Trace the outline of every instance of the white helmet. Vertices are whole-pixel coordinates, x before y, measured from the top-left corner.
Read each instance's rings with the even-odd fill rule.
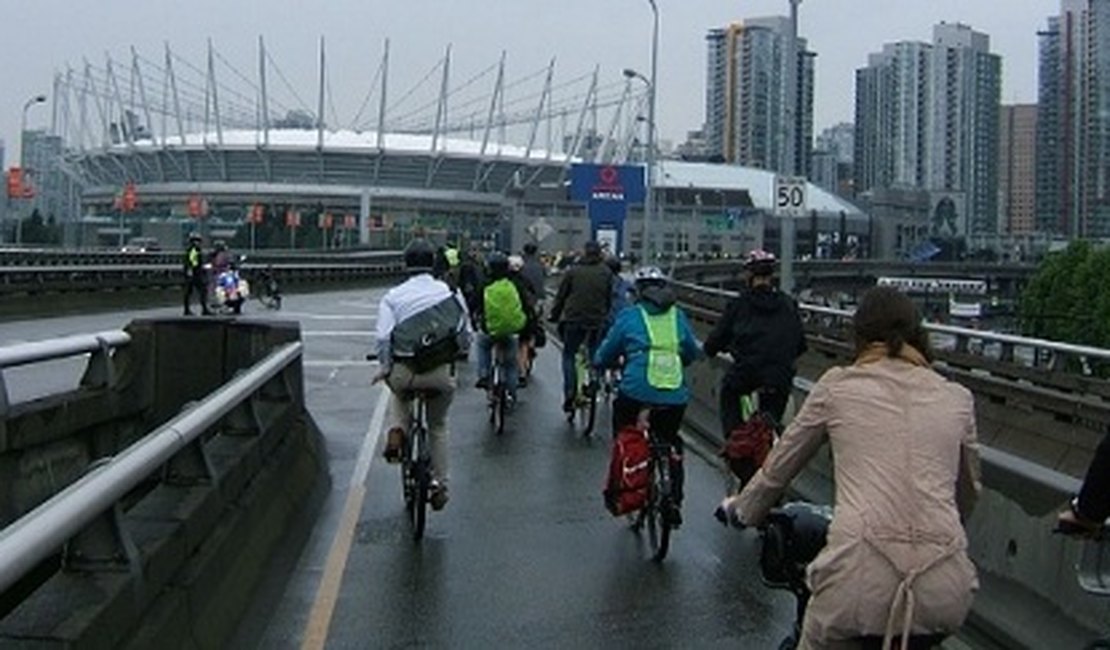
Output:
[[[647,283],[666,283],[668,279],[661,269],[655,266],[648,266],[637,269],[634,274],[634,281],[636,284]]]
[[[519,255],[510,255],[508,258],[508,264],[510,272],[515,272],[519,271],[523,268],[524,264],[523,258]]]

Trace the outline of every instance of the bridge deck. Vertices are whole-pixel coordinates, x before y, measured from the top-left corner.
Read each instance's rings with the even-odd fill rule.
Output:
[[[521,391],[521,401],[500,438],[489,429],[482,393],[473,388],[473,367],[460,367],[458,390],[451,411],[451,501],[443,512],[430,514],[426,538],[418,545],[412,542],[402,506],[398,469],[379,458],[383,438],[376,412],[384,408],[383,388],[367,386],[376,367],[358,361],[368,348],[380,291],[291,297],[282,316],[300,318],[308,347],[306,375],[308,406],[327,437],[333,484],[302,555],[289,558],[259,599],[256,613],[247,619],[234,647],[300,647],[308,629],[329,647],[412,646],[453,647],[667,645],[773,647],[787,634],[793,618],[793,598],[767,589],[757,579],[755,535],[724,530],[710,516],[726,485],[721,474],[695,454],[688,454],[686,523],[675,535],[670,555],[662,566],[652,564],[635,535],[603,509],[600,491],[608,460],[608,424],[588,440],[570,430],[559,411],[562,396],[557,347],[542,350],[531,385]],[[360,454],[370,460],[364,481],[357,465]],[[607,422],[608,410],[601,410],[598,421]]]

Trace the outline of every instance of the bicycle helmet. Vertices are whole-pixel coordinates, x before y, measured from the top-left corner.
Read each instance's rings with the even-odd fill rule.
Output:
[[[636,286],[648,284],[666,284],[667,277],[662,270],[655,266],[649,266],[637,269],[634,275],[634,282]]]
[[[508,258],[508,267],[509,271],[513,272],[517,272],[521,270],[524,265],[524,261],[522,257],[518,255],[510,255]]]
[[[436,252],[435,248],[426,239],[418,238],[411,241],[405,250],[404,255],[405,265],[408,270],[432,270],[435,264]]]
[[[772,275],[777,264],[777,259],[774,254],[760,249],[754,249],[745,257],[744,268],[754,275],[764,275]]]
[[[509,260],[502,252],[493,252],[487,258],[487,268],[492,278],[502,278],[509,274]]]
[[[203,240],[200,234],[196,232],[191,232],[188,237],[188,240],[190,243],[195,242],[199,243]]]

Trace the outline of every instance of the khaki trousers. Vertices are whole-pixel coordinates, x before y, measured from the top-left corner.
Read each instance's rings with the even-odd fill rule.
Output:
[[[404,399],[406,392],[417,389],[436,391],[436,395],[427,399],[427,420],[431,445],[431,456],[433,467],[433,478],[445,486],[448,476],[448,457],[447,452],[448,440],[447,415],[456,385],[456,380],[449,365],[444,365],[426,373],[416,374],[402,363],[396,363],[385,380],[392,393],[386,417],[387,429],[399,428],[407,432],[411,413],[411,400]]]

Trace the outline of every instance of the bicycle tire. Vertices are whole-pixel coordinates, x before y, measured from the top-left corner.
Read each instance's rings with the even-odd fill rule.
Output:
[[[413,540],[418,542],[422,539],[425,530],[431,480],[430,465],[426,459],[418,459],[414,469],[414,494],[413,505],[411,509],[411,516]]]
[[[652,560],[656,562],[662,562],[668,553],[672,528],[668,510],[673,507],[669,491],[669,479],[665,465],[669,460],[665,457],[653,455],[651,497],[650,501],[654,522],[657,528],[657,536],[653,542],[653,553]]]
[[[494,387],[495,395],[495,402],[492,406],[493,410],[495,434],[499,436],[503,434],[504,430],[507,412],[507,391],[504,383],[499,383]]]

